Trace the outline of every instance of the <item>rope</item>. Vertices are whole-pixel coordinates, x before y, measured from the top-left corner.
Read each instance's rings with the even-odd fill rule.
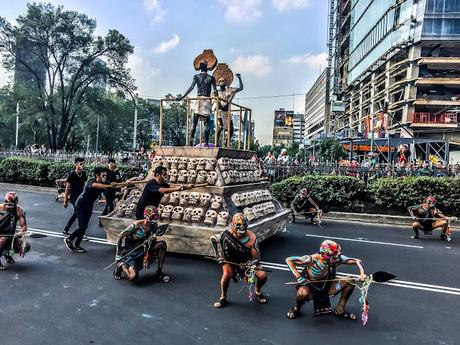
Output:
[[[371,285],[373,281],[373,279],[372,275],[369,275],[362,284],[362,286],[360,286],[352,281],[350,281],[350,283],[360,290],[361,295],[360,295],[359,299],[359,303],[362,304],[362,313],[361,318],[363,326],[364,325],[366,325],[368,321],[369,306],[368,297],[368,292]]]

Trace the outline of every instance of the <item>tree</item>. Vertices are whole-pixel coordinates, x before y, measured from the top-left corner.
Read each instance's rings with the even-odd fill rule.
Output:
[[[11,71],[18,65],[33,77],[34,87],[39,98],[50,149],[56,150],[64,147],[78,117],[78,110],[84,101],[89,88],[96,82],[102,82],[112,86],[133,90],[133,80],[126,66],[129,56],[134,50],[128,39],[116,30],[110,30],[105,37],[95,36],[96,21],[79,12],[64,10],[62,6],[55,7],[51,4],[33,3],[27,5],[27,12],[16,19],[16,25],[12,25],[5,19],[0,17],[0,48],[3,53],[3,65]],[[20,48],[26,43],[34,48],[30,51],[32,59],[25,57]]]
[[[345,158],[347,155],[342,145],[336,140],[332,138],[328,138],[323,140],[322,140],[319,145],[319,150],[320,160],[333,161],[337,161],[341,158]]]
[[[163,113],[163,140],[172,144],[173,145],[178,146],[185,145],[186,117],[186,107],[185,102],[175,101],[176,97],[171,95],[172,94],[168,94],[164,97],[171,99],[171,101],[162,103],[164,104]],[[190,117],[189,123],[194,120]],[[190,142],[192,142],[192,138],[189,138]],[[199,129],[197,134],[199,135]],[[198,125],[198,130],[200,127]]]

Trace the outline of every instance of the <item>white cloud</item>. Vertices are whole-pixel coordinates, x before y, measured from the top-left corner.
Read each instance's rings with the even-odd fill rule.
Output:
[[[151,61],[138,55],[132,54],[129,58],[127,66],[131,69],[132,75],[136,81],[136,85],[141,93],[148,93],[154,83],[153,81],[154,77],[161,73],[159,69],[154,67]]]
[[[246,56],[240,55],[235,60],[232,65],[232,70],[236,73],[243,73],[255,76],[256,77],[263,77],[271,73],[272,67],[270,64],[269,58],[265,56],[259,55]]]
[[[153,19],[154,22],[160,22],[164,17],[167,13],[167,12],[162,6],[161,2],[158,0],[144,0],[143,3],[144,7],[148,10],[146,11],[152,12],[154,16]]]
[[[174,34],[172,38],[170,40],[162,42],[153,50],[153,52],[158,53],[165,53],[178,45],[180,41],[180,37],[176,34]]]
[[[326,67],[327,63],[327,53],[323,52],[325,53],[314,54],[308,53],[301,55],[293,56],[284,61],[294,64],[305,64],[309,67],[311,68]]]
[[[260,17],[261,13],[260,8],[263,0],[217,0],[225,7],[226,11],[225,15],[228,20],[234,22],[248,22]]]
[[[277,10],[282,11],[294,9],[303,8],[307,7],[310,3],[310,0],[272,0],[273,5]]]

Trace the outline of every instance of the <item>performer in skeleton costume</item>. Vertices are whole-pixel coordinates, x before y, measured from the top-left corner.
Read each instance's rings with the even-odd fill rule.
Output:
[[[295,217],[300,215],[300,216],[304,215],[306,218],[310,218],[310,222],[315,225],[315,219],[318,215],[318,221],[322,220],[321,219],[321,211],[319,207],[309,195],[309,191],[305,188],[300,190],[300,191],[295,197],[291,204],[292,214],[291,213],[292,219],[292,223],[294,223],[296,218]]]
[[[1,257],[4,256],[8,264],[16,263],[13,258],[14,253],[18,253],[22,258],[30,249],[30,245],[21,236],[27,232],[27,225],[25,216],[25,212],[18,204],[18,195],[14,192],[8,192],[5,197],[4,202],[0,204],[0,271],[7,269],[1,264]],[[18,220],[20,225],[20,229],[18,233],[16,233],[16,228]]]
[[[303,304],[313,300],[314,304],[314,316],[332,314],[330,300],[330,296],[334,296],[341,293],[340,299],[334,313],[337,317],[347,319],[355,320],[356,316],[345,309],[347,302],[354,290],[353,279],[345,279],[335,280],[336,270],[338,266],[342,264],[349,265],[355,265],[359,268],[361,282],[365,280],[366,276],[361,260],[347,257],[341,254],[341,246],[332,240],[326,240],[321,243],[319,252],[312,255],[298,256],[293,256],[286,259],[286,262],[297,279],[298,284],[297,288],[296,303],[294,307],[288,311],[287,316],[290,320],[297,317]],[[304,266],[303,272],[299,272],[296,266]]]
[[[205,128],[205,144],[207,145],[209,141],[210,129],[210,117],[212,110],[212,104],[211,99],[207,98],[211,96],[211,89],[213,89],[215,93],[217,93],[216,86],[216,82],[215,78],[207,73],[209,71],[214,69],[217,63],[217,59],[211,49],[202,51],[204,52],[196,57],[193,64],[195,69],[201,73],[194,75],[192,83],[182,97],[178,98],[179,101],[185,98],[197,85],[197,94],[198,98],[204,97],[196,101],[195,101],[193,122],[190,145],[193,145],[197,125],[199,121],[203,121]]]
[[[259,267],[260,253],[257,239],[254,233],[248,230],[248,221],[245,215],[241,213],[238,213],[233,216],[230,229],[225,231],[219,236],[211,236],[211,245],[217,260],[222,266],[223,275],[220,282],[221,290],[220,299],[214,303],[214,308],[220,308],[225,306],[227,302],[227,292],[231,278],[236,282],[243,279],[252,284],[255,280],[255,293],[259,303],[267,303],[267,299],[261,291],[262,287],[267,281],[266,273]]]
[[[144,268],[149,268],[156,258],[158,260],[158,268],[153,279],[167,283],[171,278],[163,273],[163,268],[167,247],[166,242],[156,240],[156,235],[161,236],[165,231],[167,226],[158,227],[157,222],[159,217],[159,213],[157,208],[153,206],[147,206],[144,211],[144,219],[136,221],[120,233],[116,249],[116,260],[118,263],[114,273],[114,278],[118,280],[122,278],[122,272],[124,272],[128,280],[132,281],[137,279],[140,271]]]
[[[437,228],[441,228],[441,234],[440,239],[443,240],[451,241],[451,235],[448,218],[438,209],[436,207],[437,200],[432,196],[427,196],[423,204],[408,207],[408,210],[414,220],[415,220],[412,226],[415,235],[411,236],[412,239],[419,239],[419,230],[421,230],[426,234],[431,234],[432,230]]]

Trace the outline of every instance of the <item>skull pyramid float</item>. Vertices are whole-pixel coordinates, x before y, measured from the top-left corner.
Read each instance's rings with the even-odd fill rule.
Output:
[[[164,195],[159,206],[161,214],[160,224],[169,223],[169,228],[163,238],[167,243],[169,251],[190,254],[211,255],[209,240],[211,236],[224,230],[235,213],[241,212],[245,214],[250,222],[249,228],[262,241],[275,234],[285,230],[289,211],[281,207],[280,203],[273,198],[268,188],[268,182],[260,176],[258,162],[251,160],[253,152],[245,150],[238,150],[223,148],[197,147],[168,147],[162,146],[156,149],[157,154],[146,180],[153,178],[153,170],[160,165],[166,167],[169,172],[169,184],[191,184],[204,185],[187,191],[168,193]],[[142,192],[143,185],[138,184],[136,189],[131,190],[128,196],[119,202],[111,214],[99,217],[110,242],[116,242],[119,233],[133,221],[136,206]],[[201,102],[210,98],[199,94],[194,108]],[[189,118],[187,110],[187,145],[188,141]],[[202,61],[199,66],[203,74],[204,65],[207,61]],[[224,111],[230,116],[233,107],[229,107]],[[212,50],[205,50],[202,55],[207,57]],[[204,121],[201,113],[199,121]],[[224,123],[223,129],[229,132]],[[218,102],[222,100],[219,92],[219,97]],[[238,137],[238,148],[241,143]],[[217,61],[211,63],[216,66]]]

